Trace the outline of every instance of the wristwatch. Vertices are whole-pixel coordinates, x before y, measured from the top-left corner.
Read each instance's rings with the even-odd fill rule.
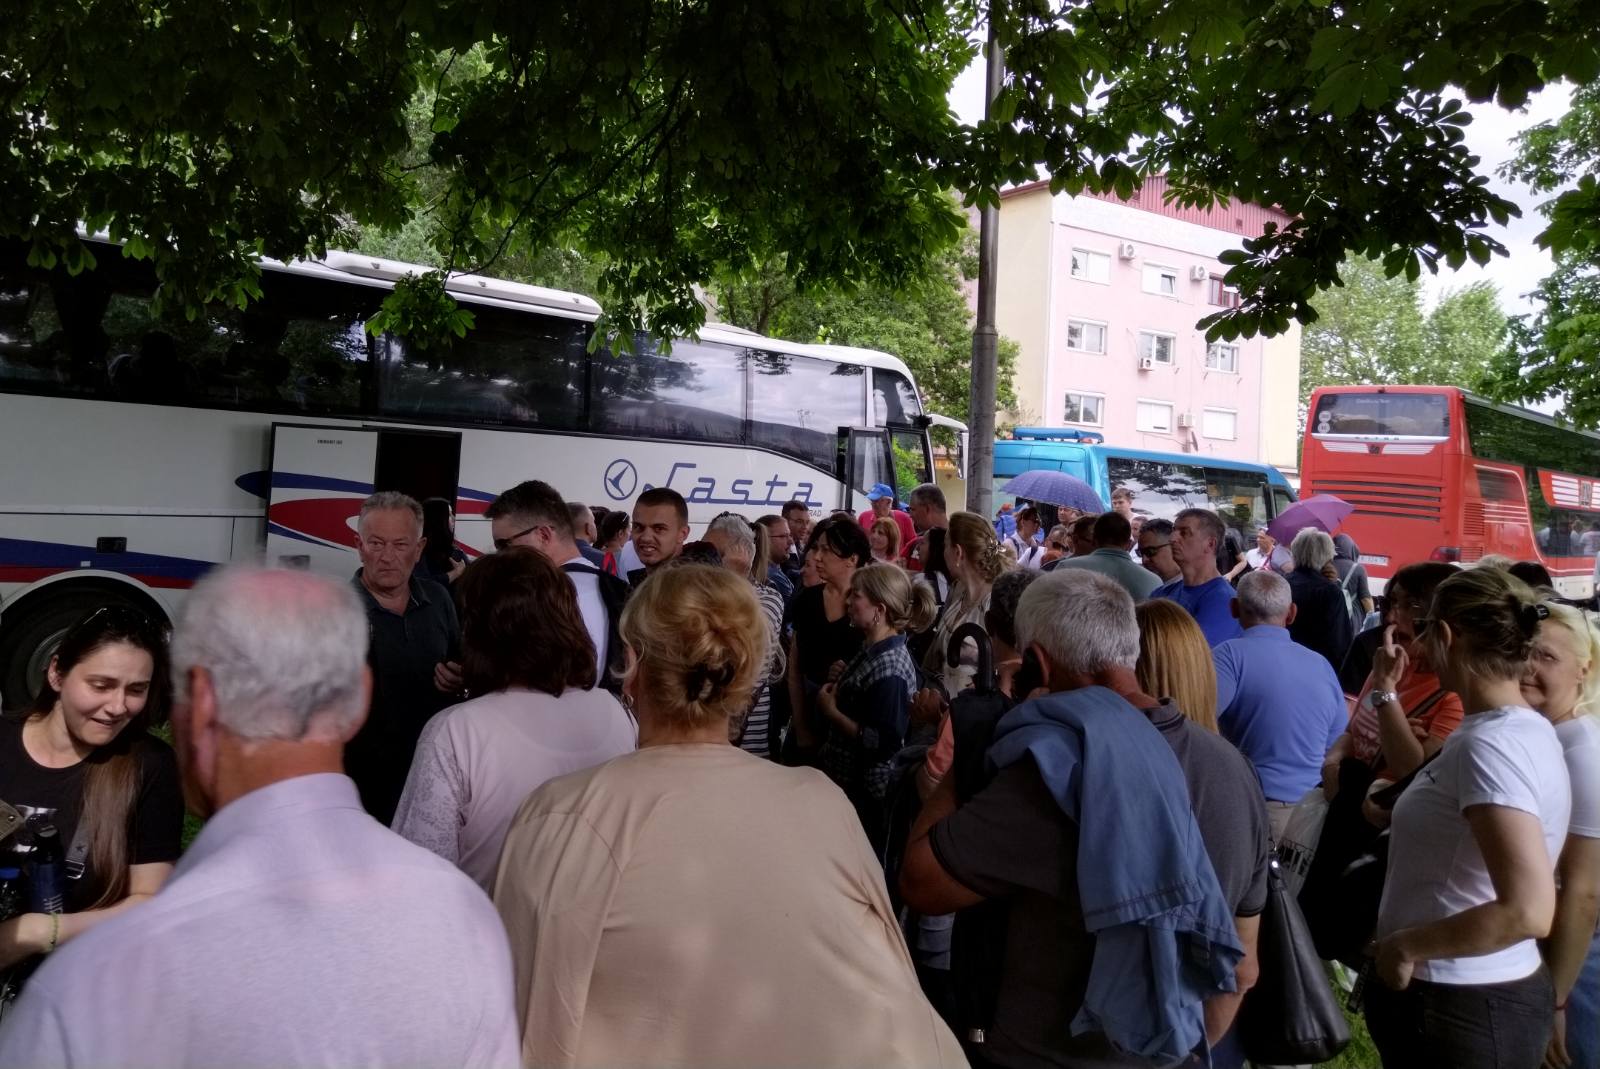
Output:
[[[1395,691],[1375,691],[1369,692],[1368,699],[1369,706],[1375,711],[1391,702],[1398,702],[1399,694]]]

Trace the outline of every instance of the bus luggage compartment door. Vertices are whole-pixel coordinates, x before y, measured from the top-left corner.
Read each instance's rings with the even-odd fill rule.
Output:
[[[306,568],[337,577],[348,577],[358,567],[356,521],[361,503],[373,492],[380,431],[343,427],[273,424],[269,498],[266,525],[266,563],[270,566]]]

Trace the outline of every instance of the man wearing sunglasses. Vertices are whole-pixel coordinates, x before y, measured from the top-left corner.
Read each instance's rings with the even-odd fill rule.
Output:
[[[1169,583],[1180,575],[1180,570],[1172,555],[1170,547],[1174,531],[1173,522],[1165,519],[1150,519],[1143,524],[1138,534],[1138,554],[1143,567],[1157,576],[1162,583]]]
[[[520,545],[533,549],[567,574],[576,594],[579,610],[596,651],[597,684],[619,694],[626,656],[619,635],[620,617],[629,592],[628,583],[601,570],[585,558],[577,541],[572,511],[556,489],[540,480],[528,480],[502,493],[486,510],[496,552]]]

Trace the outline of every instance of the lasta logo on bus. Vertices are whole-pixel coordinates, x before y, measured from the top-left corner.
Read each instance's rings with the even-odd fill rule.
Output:
[[[673,462],[664,484],[639,483],[637,471],[631,461],[620,458],[608,465],[603,480],[607,494],[617,501],[632,497],[635,486],[641,490],[650,489],[657,485],[676,490],[691,504],[768,507],[775,509],[791,500],[800,500],[810,508],[820,508],[824,503],[815,498],[814,483],[798,480],[789,483],[780,472],[766,480],[744,477],[733,480],[724,487],[714,475],[701,473],[699,464],[683,461]]]

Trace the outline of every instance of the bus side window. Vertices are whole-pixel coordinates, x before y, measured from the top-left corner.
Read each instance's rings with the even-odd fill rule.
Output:
[[[464,335],[437,349],[418,350],[387,334],[378,345],[380,372],[379,402],[383,413],[404,417],[565,430],[584,429],[589,325],[579,321],[489,306],[471,305],[475,325]]]
[[[662,351],[653,338],[635,338],[635,352],[624,354],[597,353],[593,360],[592,431],[671,439],[686,438],[738,444],[745,440],[744,350],[682,339],[673,343],[670,353]]]
[[[837,436],[840,427],[861,427],[865,416],[865,369],[861,366],[835,363],[811,357],[752,349],[750,353],[750,444],[810,463],[823,470],[833,470],[836,464]]]
[[[1264,474],[1208,466],[1205,470],[1208,505],[1220,515],[1228,527],[1238,532],[1246,544],[1269,518],[1267,508],[1267,486]]]

